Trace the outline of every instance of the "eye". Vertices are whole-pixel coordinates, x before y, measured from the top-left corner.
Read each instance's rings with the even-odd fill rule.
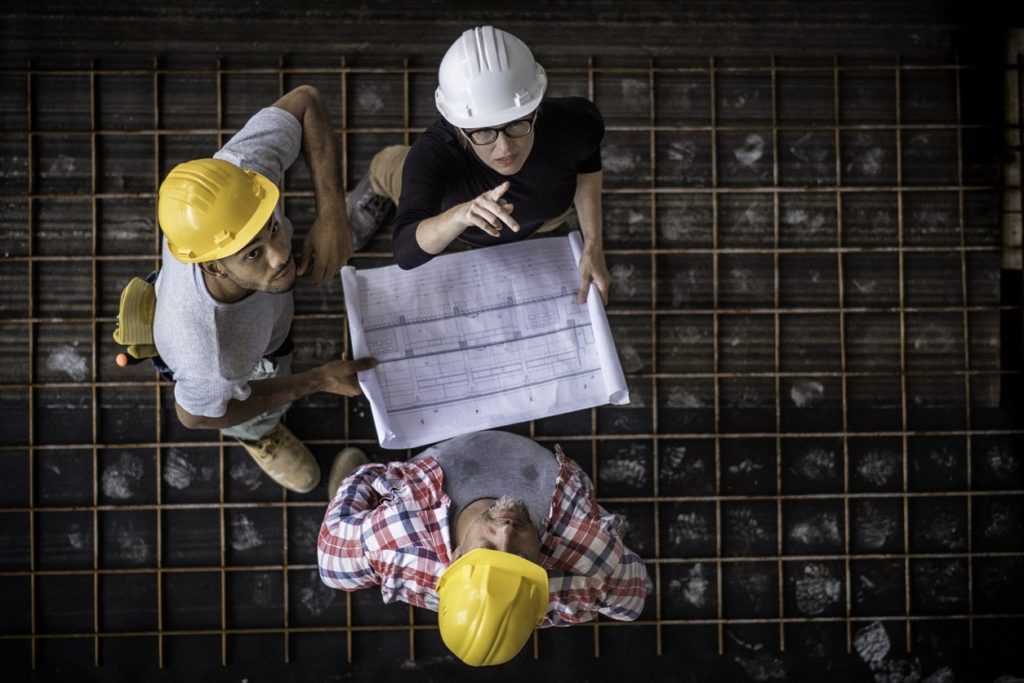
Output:
[[[279,231],[280,227],[279,223],[275,220],[271,225],[270,232],[271,237],[275,236]]]
[[[252,262],[258,259],[262,252],[262,249],[254,249],[246,254],[244,258],[247,261]]]

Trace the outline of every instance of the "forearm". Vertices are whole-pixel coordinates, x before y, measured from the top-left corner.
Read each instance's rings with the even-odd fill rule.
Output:
[[[176,403],[176,409],[179,419],[184,426],[190,429],[225,429],[242,423],[275,408],[320,390],[320,382],[316,371],[310,371],[249,382],[251,391],[250,395],[245,401],[231,400],[224,415],[217,418],[193,415]]]
[[[647,591],[647,572],[643,559],[625,545],[622,538],[626,532],[626,522],[620,515],[612,514],[598,505],[598,510],[601,516],[602,534],[595,534],[595,539],[601,539],[605,548],[610,549],[610,563],[614,567],[604,580],[604,584],[600,589],[599,610],[603,615],[620,620],[635,620],[643,609]]]
[[[301,125],[303,154],[310,172],[316,206],[316,216],[303,242],[298,271],[299,275],[309,274],[313,282],[328,282],[352,254],[352,237],[347,217],[344,190],[341,181],[341,171],[338,146],[326,108],[318,91],[312,86],[304,85],[296,88],[277,101],[275,106],[291,113]]]
[[[434,255],[426,253],[420,248],[415,235],[418,223],[413,222],[405,224],[395,223],[392,238],[392,249],[395,262],[400,268],[407,270],[415,268],[431,260]]]
[[[303,129],[303,152],[310,172],[318,214],[346,215],[345,197],[341,182],[340,153],[336,137],[332,129],[329,115],[319,93],[310,98],[310,104],[305,110],[301,121]]]
[[[340,360],[334,360],[302,373],[250,381],[250,396],[244,401],[230,401],[225,416],[214,418],[192,415],[176,404],[178,416],[184,426],[193,429],[227,428],[239,424],[270,410],[315,392],[322,391],[350,397],[362,394],[357,374],[377,367],[378,361],[370,356],[349,361],[345,356]]]
[[[381,477],[384,470],[384,465],[374,464],[363,467],[343,481],[335,497],[329,504],[318,538],[318,564],[321,578],[324,584],[332,588],[350,591],[377,585],[381,582],[369,563],[361,540],[369,513],[379,504],[380,496],[372,485]]]
[[[313,86],[301,85],[283,96],[273,105],[291,113],[299,122],[302,128],[303,154],[310,172],[318,213],[331,212],[345,217],[345,200],[342,186],[339,148],[331,125],[330,118],[319,92]]]
[[[510,182],[506,181],[496,187],[468,201],[455,206],[435,217],[424,219],[416,227],[416,242],[426,254],[436,255],[440,253],[468,227],[472,226],[495,238],[500,237],[502,230],[507,228],[515,232],[519,232],[520,226],[512,216],[513,204],[504,200],[503,196],[510,189]]]
[[[601,615],[621,621],[631,621],[637,619],[643,610],[647,591],[647,575],[643,562],[639,557],[627,550],[610,573],[602,575],[577,574],[569,571],[549,571],[551,598],[549,602],[549,611],[539,627],[564,626],[595,620]]]
[[[607,580],[602,590],[600,614],[619,620],[630,621],[638,618],[643,609],[647,593],[647,572],[643,560],[633,552],[626,549],[624,555],[613,573]]]
[[[574,197],[574,203],[584,241],[584,249],[594,254],[603,254],[603,216],[601,199],[603,179],[603,174],[600,170],[593,173],[581,174],[577,175],[577,185]]]
[[[417,245],[425,252],[432,255],[437,255],[444,251],[467,227],[460,219],[464,212],[461,204],[457,205],[435,217],[423,220],[417,225],[415,233]]]

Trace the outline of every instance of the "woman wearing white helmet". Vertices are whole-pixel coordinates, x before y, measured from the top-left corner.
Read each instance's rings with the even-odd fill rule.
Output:
[[[510,242],[558,227],[575,207],[584,239],[579,299],[584,302],[590,284],[594,282],[606,304],[610,278],[603,255],[601,195],[602,181],[600,143],[605,129],[599,112],[591,102],[577,97],[543,99],[547,76],[526,45],[514,36],[491,26],[468,30],[450,47],[440,66],[435,105],[443,116],[409,147],[388,147],[375,156],[368,176],[354,190],[349,199],[349,216],[359,249],[389,215],[392,201],[398,203],[393,240],[396,262],[405,269],[422,265],[457,239],[480,246]]]

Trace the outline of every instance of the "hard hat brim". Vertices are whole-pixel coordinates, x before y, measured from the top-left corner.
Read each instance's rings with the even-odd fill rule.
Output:
[[[452,111],[442,108],[442,104],[438,102],[437,107],[443,118],[455,127],[469,129],[497,127],[525,117],[534,112],[540,105],[542,98],[538,97],[518,107],[514,107],[490,114],[471,117],[460,116]]]

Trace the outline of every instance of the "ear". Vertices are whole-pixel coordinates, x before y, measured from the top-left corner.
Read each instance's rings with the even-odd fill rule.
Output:
[[[462,549],[461,545],[456,547],[453,552],[451,556],[451,562],[453,563],[462,556]]]
[[[213,277],[222,278],[226,277],[224,269],[219,260],[200,262],[198,265],[204,273]]]

